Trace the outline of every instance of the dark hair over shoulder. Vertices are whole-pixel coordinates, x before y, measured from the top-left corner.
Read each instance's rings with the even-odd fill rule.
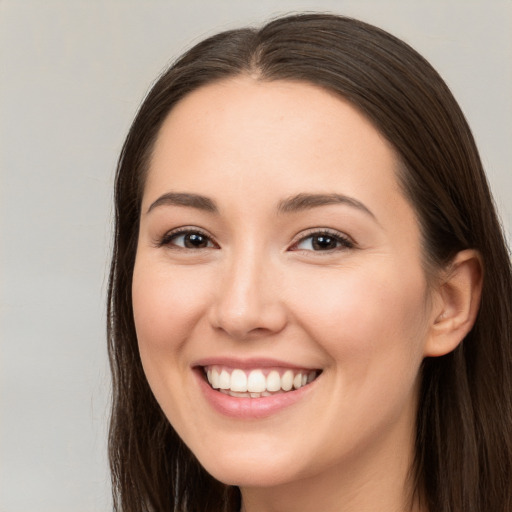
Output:
[[[127,136],[118,164],[115,189],[115,239],[109,285],[108,322],[109,355],[113,377],[113,399],[109,444],[115,506],[118,511],[235,511],[239,505],[239,493],[208,476],[176,434],[153,397],[141,366],[133,318],[131,288],[143,187],[153,143],[167,114],[182,97],[207,83],[247,73],[262,81],[291,80],[316,84],[343,97],[364,113],[393,145],[400,159],[399,179],[418,216],[423,236],[425,268],[429,274],[450,262],[456,252],[469,248],[479,250],[485,268],[481,307],[475,325],[462,343],[451,354],[424,360],[418,415],[415,462],[412,472],[416,488],[431,512],[509,512],[512,508],[512,280],[510,260],[476,146],[464,116],[445,83],[427,61],[405,43],[377,28],[350,18],[324,14],[303,14],[276,19],[259,29],[246,29],[224,32],[199,43],[172,65],[157,81],[145,99]]]

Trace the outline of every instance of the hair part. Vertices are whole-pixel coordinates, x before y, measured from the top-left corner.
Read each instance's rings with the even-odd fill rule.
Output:
[[[393,146],[401,162],[397,176],[420,221],[427,274],[432,276],[462,249],[475,248],[481,255],[485,270],[481,306],[474,328],[456,350],[442,357],[426,359],[422,365],[414,467],[412,473],[414,488],[431,512],[507,512],[512,509],[512,328],[512,278],[510,259],[473,137],[462,112],[445,83],[427,61],[405,43],[382,30],[354,19],[325,14],[304,14],[275,19],[260,29],[231,30],[214,36],[194,46],[162,74],[144,100],[125,141],[118,164],[115,187],[115,236],[108,295],[108,333],[110,362],[113,378],[113,398],[109,442],[115,509],[122,512],[178,510],[183,511],[236,511],[241,504],[238,490],[219,483],[205,471],[176,434],[154,398],[145,377],[139,355],[133,317],[131,289],[143,189],[155,141],[166,116],[183,97],[205,85],[245,74],[262,81],[285,80],[315,84],[344,98],[366,116]]]

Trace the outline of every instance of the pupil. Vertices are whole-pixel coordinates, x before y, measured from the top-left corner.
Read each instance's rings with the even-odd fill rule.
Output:
[[[185,247],[190,248],[203,248],[207,246],[207,241],[206,237],[201,234],[197,233],[192,233],[187,235],[186,234],[184,241]]]
[[[322,236],[317,236],[313,238],[312,245],[314,249],[319,250],[327,250],[336,248],[336,239],[330,236],[320,235]]]

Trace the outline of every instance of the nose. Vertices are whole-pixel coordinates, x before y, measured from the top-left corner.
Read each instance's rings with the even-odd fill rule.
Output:
[[[279,271],[271,265],[270,259],[245,252],[243,256],[233,258],[232,262],[226,266],[225,272],[218,276],[218,288],[215,294],[215,298],[210,310],[210,324],[217,330],[221,330],[232,338],[242,340],[257,338],[274,335],[283,330],[287,322],[287,314],[285,304],[280,290]]]

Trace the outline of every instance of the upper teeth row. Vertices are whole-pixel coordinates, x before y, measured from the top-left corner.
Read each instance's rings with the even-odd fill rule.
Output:
[[[286,370],[282,375],[276,370],[270,371],[266,377],[261,369],[252,370],[246,373],[244,370],[238,369],[228,370],[224,368],[209,367],[207,370],[207,380],[214,389],[219,389],[230,390],[236,392],[250,392],[259,393],[266,392],[289,391],[293,388],[298,389],[310,382],[316,377],[316,371],[298,370]]]

